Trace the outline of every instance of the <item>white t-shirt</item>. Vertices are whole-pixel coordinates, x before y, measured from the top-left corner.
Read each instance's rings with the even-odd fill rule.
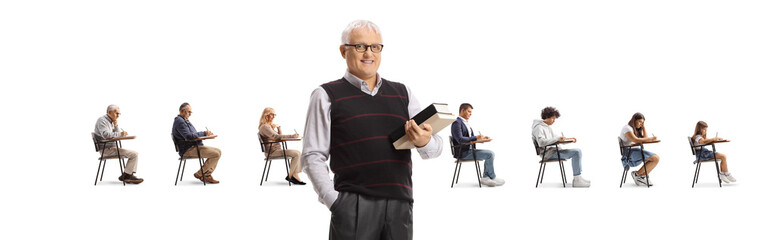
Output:
[[[629,146],[633,144],[631,140],[627,138],[625,134],[628,132],[633,132],[633,136],[635,134],[634,131],[634,130],[631,126],[627,125],[625,125],[622,129],[622,130],[619,137],[622,139],[623,143],[625,146]]]

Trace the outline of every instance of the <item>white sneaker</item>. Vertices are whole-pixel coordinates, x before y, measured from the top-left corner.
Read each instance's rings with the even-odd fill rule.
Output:
[[[633,179],[636,186],[643,185],[645,185],[646,184],[644,179],[640,176],[638,175],[636,171],[631,171],[631,176]]]
[[[641,185],[646,186],[646,185],[648,182],[648,186],[653,186],[653,184],[650,180],[649,178],[647,182],[647,180],[647,176],[644,176],[638,175],[636,171],[632,171],[631,174],[632,178],[633,177],[635,184],[639,186]]]
[[[575,187],[590,187],[590,181],[586,180],[579,175],[578,176],[574,176],[572,186]]]
[[[733,177],[732,177],[730,173],[728,173],[720,172],[719,177],[722,182],[729,183],[735,182],[737,180]]]
[[[590,187],[590,183],[585,181],[582,181],[581,178],[574,178],[572,184],[573,187],[576,188],[585,188]]]
[[[492,187],[496,186],[496,182],[488,177],[479,178],[482,185],[486,185],[487,186]]]
[[[501,186],[505,184],[505,180],[499,178],[496,178],[492,179],[495,183],[496,186]]]
[[[725,172],[725,177],[729,180],[730,180],[731,183],[736,182],[738,181],[732,176],[730,172]]]

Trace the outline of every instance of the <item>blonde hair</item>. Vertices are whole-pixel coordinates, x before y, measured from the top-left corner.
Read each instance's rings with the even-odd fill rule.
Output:
[[[274,109],[270,107],[266,107],[263,111],[261,116],[260,119],[259,123],[259,127],[264,126],[262,125],[267,124],[270,122],[268,122],[266,117],[272,113],[273,111],[274,113]]]

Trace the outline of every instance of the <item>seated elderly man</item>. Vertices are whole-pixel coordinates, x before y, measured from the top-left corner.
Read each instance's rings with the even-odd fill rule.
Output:
[[[117,120],[120,115],[120,110],[118,106],[114,105],[109,105],[107,108],[107,114],[101,117],[97,120],[94,132],[95,134],[96,140],[101,141],[105,139],[113,138],[123,136],[128,136],[127,132],[121,130],[118,126]],[[117,180],[132,184],[138,184],[144,181],[142,178],[137,178],[134,174],[136,171],[138,160],[138,153],[132,150],[121,148],[117,151],[122,156],[126,157],[128,160],[125,167],[124,172]],[[108,142],[103,149],[104,155],[117,155],[116,142]],[[97,145],[98,150],[99,152],[102,145]]]

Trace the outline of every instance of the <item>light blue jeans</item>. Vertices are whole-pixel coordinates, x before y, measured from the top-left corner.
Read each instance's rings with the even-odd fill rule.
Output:
[[[465,160],[473,160],[475,151],[478,159],[482,159],[485,161],[483,173],[482,177],[488,177],[492,179],[496,179],[496,175],[493,168],[494,154],[491,150],[483,150],[475,149],[474,151],[470,151],[460,159]]]
[[[582,151],[579,149],[563,149],[558,152],[554,153],[551,157],[552,158],[556,158],[558,157],[558,153],[560,153],[562,158],[566,159],[571,158],[572,160],[573,176],[577,176],[581,174],[582,170]]]

